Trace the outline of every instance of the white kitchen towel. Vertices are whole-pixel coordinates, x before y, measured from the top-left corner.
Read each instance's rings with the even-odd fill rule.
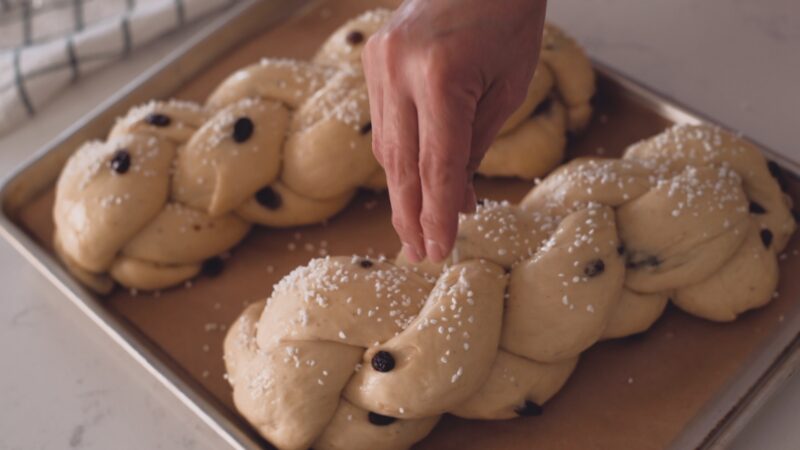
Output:
[[[238,0],[0,0],[0,135],[4,134],[26,118],[33,115],[47,102],[77,79],[127,55],[133,50],[204,15],[236,2]]]

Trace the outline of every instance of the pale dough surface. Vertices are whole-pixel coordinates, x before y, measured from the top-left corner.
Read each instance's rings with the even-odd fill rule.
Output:
[[[583,351],[599,341],[645,332],[659,317],[670,300],[687,312],[709,320],[726,321],[770,301],[778,279],[777,253],[783,249],[779,233],[793,233],[794,223],[783,221],[789,206],[766,166],[751,169],[739,159],[758,160],[754,155],[743,155],[734,136],[711,127],[679,125],[631,147],[623,159],[577,159],[563,166],[536,186],[519,205],[486,200],[479,203],[474,213],[461,215],[454,250],[445,262],[411,264],[400,254],[394,262],[353,257],[317,258],[281,280],[267,300],[249,308],[237,321],[226,338],[226,362],[237,408],[278,448],[305,448],[315,442],[321,448],[342,448],[352,441],[354,448],[407,448],[427,434],[443,412],[474,419],[495,420],[546,413],[546,404],[568,380]],[[695,136],[690,154],[676,136]],[[752,205],[758,195],[760,207]]]

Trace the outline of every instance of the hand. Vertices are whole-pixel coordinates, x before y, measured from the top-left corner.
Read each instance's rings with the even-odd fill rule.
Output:
[[[436,263],[447,257],[453,246],[458,224],[458,213],[474,210],[476,200],[472,180],[473,174],[504,121],[519,105],[524,98],[538,58],[546,0],[406,0],[383,29],[369,39],[362,56],[369,93],[373,136],[373,150],[378,161],[385,168],[393,213],[392,222],[402,242],[407,257],[416,262],[427,256]]]

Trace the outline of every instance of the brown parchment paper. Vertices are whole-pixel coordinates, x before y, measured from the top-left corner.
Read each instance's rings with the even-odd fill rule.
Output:
[[[688,316],[671,307],[649,332],[638,336],[598,344],[586,352],[565,388],[546,405],[543,416],[496,422],[481,422],[445,417],[433,433],[416,447],[422,449],[653,449],[665,448],[701,408],[726,385],[749,357],[761,348],[788,319],[798,313],[799,280],[800,259],[797,254],[800,243],[795,237],[781,261],[782,274],[778,296],[768,307],[744,315],[732,324],[716,324]],[[394,255],[400,245],[391,227],[388,199],[385,194],[361,193],[346,210],[325,224],[293,229],[255,229],[227,258],[224,272],[215,278],[201,277],[184,287],[161,292],[134,295],[119,289],[106,300],[109,308],[141,333],[232,412],[231,390],[223,378],[222,343],[225,331],[247,303],[269,296],[272,285],[295,267],[323,254]],[[175,94],[180,98],[202,101],[220,81],[236,69],[266,57],[309,58],[324,38],[345,20],[377,4],[392,5],[393,1],[338,0],[318,3],[301,16],[239,47]],[[607,80],[599,79],[595,119],[585,134],[570,139],[569,155],[617,156],[627,144],[661,131],[671,123],[632,100]],[[36,239],[49,248],[53,226],[51,216],[53,189],[22,209],[19,220]],[[527,181],[479,179],[476,186],[481,197],[518,201],[533,185]],[[799,188],[793,181],[790,189],[796,198]]]

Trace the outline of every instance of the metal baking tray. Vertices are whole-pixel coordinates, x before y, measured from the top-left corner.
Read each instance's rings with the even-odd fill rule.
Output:
[[[49,216],[48,201],[52,201],[52,188],[65,161],[83,141],[104,137],[114,120],[132,106],[154,98],[180,97],[201,99],[211,86],[244,61],[254,61],[259,56],[297,56],[281,52],[308,54],[326,33],[347,17],[376,3],[391,5],[394,1],[311,1],[251,0],[235,5],[203,32],[69,128],[5,180],[0,189],[0,233],[32,264],[46,276],[74,305],[235,449],[257,449],[269,446],[231,407],[229,396],[218,372],[211,388],[201,364],[214,364],[219,373],[219,352],[225,324],[242,308],[242,301],[268,295],[267,283],[279,277],[281,271],[272,269],[259,286],[241,292],[244,297],[222,308],[211,300],[200,300],[192,305],[205,305],[205,315],[194,321],[220,333],[212,334],[210,358],[217,362],[198,361],[196,348],[188,358],[176,357],[175,346],[165,345],[163,325],[147,323],[147,311],[181,314],[180,290],[169,291],[152,301],[121,293],[113,299],[98,298],[71,277],[52,254],[47,240],[47,224],[34,225]],[[589,351],[580,366],[603,368],[603,359],[638,359],[644,350],[633,348],[643,345],[657,355],[667,346],[646,341],[672,339],[671,335],[710,336],[721,344],[739,346],[743,338],[757,343],[752,350],[738,353],[698,407],[689,416],[667,418],[681,425],[652,446],[640,445],[636,448],[724,448],[753,414],[800,363],[800,303],[800,282],[784,275],[800,268],[800,258],[786,257],[782,263],[781,295],[769,306],[732,325],[718,325],[691,319],[673,310],[639,341],[624,340],[601,344]],[[611,153],[636,139],[652,134],[673,123],[715,122],[596,62],[598,77],[597,113],[587,138],[579,137],[569,145],[571,154]],[[343,214],[341,230],[359,220],[379,231],[362,230],[357,250],[345,238],[338,248],[331,244],[330,253],[395,251],[395,240],[382,238],[391,234],[385,197],[364,195]],[[338,232],[335,223],[330,228],[312,227],[301,230],[257,230],[234,254],[233,261],[245,261],[238,266],[254,263],[253,251],[247,256],[248,245],[286,260],[287,268],[310,255],[284,257],[286,241],[297,240],[301,232],[309,236],[325,236]],[[489,446],[492,433],[509,430],[476,423],[464,428],[461,421],[449,417],[419,448],[456,448],[469,441]],[[516,200],[531,186],[520,181],[480,181],[477,188],[485,195]],[[568,404],[592,386],[585,367],[580,367],[564,391],[553,400],[556,415]],[[794,197],[800,192],[800,165],[762,147],[769,157],[784,167]],[[225,280],[198,280],[192,296],[213,295],[226,287]],[[252,40],[283,28],[294,27],[294,34],[283,32],[284,45],[277,45],[280,39]],[[361,205],[382,203],[375,219],[366,219]],[[258,247],[265,235],[284,246]],[[307,43],[289,43],[287,36],[310,36]],[[620,433],[620,428],[602,431],[592,429],[581,433]],[[304,33],[320,22],[328,29]],[[800,247],[797,237],[790,243],[789,252]],[[182,329],[198,340],[204,335]],[[243,51],[247,54],[237,59],[229,56]]]

